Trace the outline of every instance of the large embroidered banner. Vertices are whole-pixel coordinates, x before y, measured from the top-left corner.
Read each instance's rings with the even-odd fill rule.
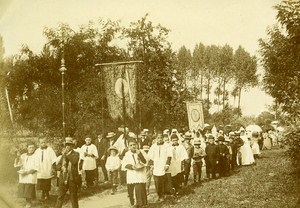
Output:
[[[125,109],[126,115],[132,118],[135,111],[136,103],[136,64],[108,64],[103,66],[105,83],[105,91],[108,104],[108,109],[110,114],[113,119],[123,118],[123,106]]]

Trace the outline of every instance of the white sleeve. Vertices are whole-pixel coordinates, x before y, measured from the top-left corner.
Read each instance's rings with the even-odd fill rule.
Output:
[[[97,148],[93,143],[93,154],[95,155],[95,159],[99,159],[97,158],[99,157]]]
[[[52,164],[54,164],[56,162],[57,158],[56,154],[52,148],[50,148],[50,156]]]

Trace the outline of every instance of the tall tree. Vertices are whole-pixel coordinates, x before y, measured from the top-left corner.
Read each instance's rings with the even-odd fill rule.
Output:
[[[201,44],[196,44],[196,45],[193,52],[193,66],[194,76],[199,76],[200,74],[200,98],[203,99],[203,81],[205,72],[207,68],[207,67],[205,64],[205,48],[204,44],[200,43]]]
[[[172,121],[175,126],[185,114],[176,114],[181,116],[175,117],[176,113],[171,109],[183,109],[171,107],[171,105],[180,105],[184,104],[176,99],[172,99],[180,94],[172,93],[172,84],[171,79],[172,65],[175,55],[171,49],[171,45],[168,41],[169,30],[161,25],[155,25],[147,19],[149,14],[147,14],[139,20],[131,23],[129,27],[123,29],[123,35],[128,41],[128,51],[131,56],[131,59],[136,60],[141,60],[144,62],[142,66],[139,70],[139,85],[138,89],[139,99],[139,105],[141,121],[141,125],[148,128],[153,127],[160,129],[164,127]]]
[[[264,40],[260,40],[261,53],[263,58],[262,60],[265,71],[265,75],[263,81],[265,89],[271,96],[275,98],[277,103],[282,105],[284,111],[292,115],[291,118],[298,118],[300,115],[300,102],[299,98],[300,92],[300,75],[299,71],[300,59],[300,14],[299,12],[300,2],[292,0],[293,1],[284,1],[275,7],[278,11],[277,15],[278,25],[273,27],[268,30],[268,38]]]
[[[257,61],[255,56],[251,56],[248,52],[244,51],[246,50],[240,46],[239,46],[237,50],[235,51],[233,61],[234,72],[235,88],[238,92],[238,110],[241,114],[241,110],[240,106],[241,100],[242,90],[257,85],[258,81],[258,78],[256,73],[257,71]]]

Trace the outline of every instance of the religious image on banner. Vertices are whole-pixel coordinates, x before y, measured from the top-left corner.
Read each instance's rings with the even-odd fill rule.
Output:
[[[123,105],[122,101],[124,95],[125,98],[125,107],[127,116],[133,118],[135,110],[136,94],[136,73],[135,69],[137,64],[123,64],[117,65],[111,64],[113,65],[107,65],[103,66],[104,73],[105,87],[105,91],[108,104],[108,109],[110,114],[113,119],[123,118]]]
[[[203,129],[204,127],[204,120],[202,104],[201,102],[196,102],[190,103],[192,102],[187,102],[187,109],[189,125],[189,130],[192,131],[196,131],[199,129]]]

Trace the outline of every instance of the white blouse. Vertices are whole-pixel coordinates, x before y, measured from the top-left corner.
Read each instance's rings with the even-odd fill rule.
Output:
[[[39,167],[39,163],[37,155],[35,153],[31,155],[29,155],[26,153],[25,153],[20,156],[19,160],[16,159],[14,165],[14,167],[19,167],[21,168],[20,171],[28,171],[33,169],[34,170],[38,171]],[[19,183],[28,184],[37,184],[37,172],[34,173],[25,175],[19,174]]]
[[[119,169],[121,165],[121,161],[118,156],[118,155],[114,156],[110,156],[107,158],[105,166],[108,171],[110,170],[114,171]]]

